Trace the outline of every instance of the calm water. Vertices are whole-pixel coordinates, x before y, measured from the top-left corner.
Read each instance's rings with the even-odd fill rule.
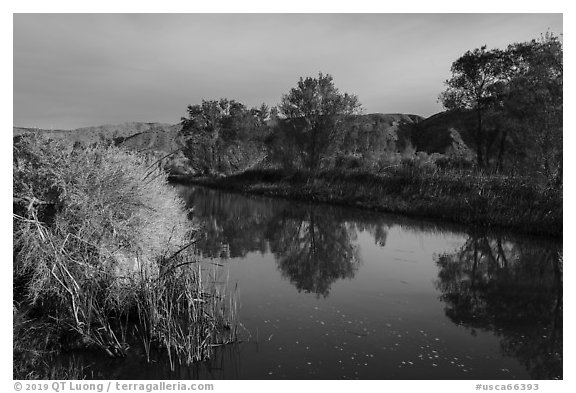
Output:
[[[283,200],[245,196],[198,187],[178,186],[179,191],[193,210],[191,214],[205,235],[198,244],[200,256],[208,263],[222,264],[230,286],[238,286],[241,343],[218,351],[212,361],[195,367],[181,367],[173,373],[163,361],[147,364],[137,357],[113,363],[114,374],[104,376],[117,379],[148,378],[305,379],[547,379],[562,378],[562,267],[559,255],[561,243],[486,233],[348,208],[303,204]]]

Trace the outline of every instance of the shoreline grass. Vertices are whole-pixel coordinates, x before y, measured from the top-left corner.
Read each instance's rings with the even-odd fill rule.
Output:
[[[518,233],[541,236],[562,237],[562,190],[551,186],[537,184],[527,178],[500,175],[478,174],[463,170],[435,171],[423,171],[416,168],[398,167],[376,175],[364,172],[333,170],[313,174],[302,171],[288,172],[274,169],[252,170],[226,177],[201,177],[171,176],[170,181],[195,184],[233,191],[301,201],[325,203],[362,208],[377,211],[439,220],[480,227],[508,229]]]
[[[217,281],[216,272],[207,272],[193,252],[196,230],[188,219],[188,210],[174,189],[168,185],[167,175],[145,157],[116,148],[100,146],[78,149],[31,136],[14,141],[13,248],[13,339],[14,379],[47,378],[55,372],[76,376],[83,373],[82,365],[72,364],[59,370],[49,368],[61,353],[82,348],[93,348],[112,357],[125,357],[136,336],[148,354],[152,349],[166,353],[172,368],[178,363],[188,364],[211,357],[212,347],[236,341],[236,302]]]

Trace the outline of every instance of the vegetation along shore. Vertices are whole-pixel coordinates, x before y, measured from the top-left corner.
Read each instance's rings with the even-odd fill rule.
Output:
[[[553,187],[535,186],[530,179],[495,175],[471,174],[459,171],[447,171],[425,172],[406,165],[380,174],[369,174],[358,172],[327,171],[312,175],[306,172],[286,173],[280,170],[253,170],[225,177],[175,177],[174,181],[201,185],[240,192],[314,202],[330,203],[406,215],[424,217],[483,227],[508,228],[520,233],[557,237],[562,235],[562,194]]]
[[[14,252],[13,271],[14,337],[13,341],[14,379],[81,379],[91,375],[76,364],[72,355],[79,349],[88,349],[114,357],[126,357],[132,347],[139,347],[149,360],[159,356],[168,358],[171,365],[187,364],[210,357],[212,348],[235,340],[235,305],[233,296],[227,296],[225,288],[216,284],[217,273],[203,272],[192,249],[197,231],[189,220],[184,204],[167,181],[167,174],[157,168],[149,158],[114,147],[98,146],[84,149],[27,135],[14,140]]]
[[[280,105],[269,113],[265,106],[248,110],[238,103],[225,100],[204,102],[188,108],[188,116],[182,119],[180,134],[188,147],[184,150],[191,163],[204,156],[191,177],[181,173],[173,178],[240,191],[305,200],[344,204],[397,213],[423,216],[482,226],[502,226],[526,233],[556,236],[562,235],[562,98],[563,84],[562,45],[558,37],[548,34],[537,40],[509,45],[505,50],[481,48],[466,52],[451,65],[452,74],[439,98],[448,111],[423,119],[415,115],[362,115],[358,97],[338,91],[331,76],[320,73],[317,78],[301,78],[296,87],[283,96]]]
[[[168,179],[237,191],[307,201],[331,203],[402,214],[446,220],[473,226],[507,228],[518,232],[557,237],[562,236],[563,192],[562,142],[563,50],[559,37],[548,34],[532,41],[512,44],[502,50],[482,47],[465,53],[451,65],[451,76],[439,98],[447,110],[427,118],[412,114],[364,114],[358,96],[338,91],[330,74],[301,78],[274,108],[263,104],[252,109],[232,99],[208,100],[190,106],[178,124],[132,123],[67,131],[14,128],[13,165],[13,258],[14,378],[82,378],[88,375],[73,359],[60,356],[80,348],[89,348],[112,357],[128,356],[131,347],[139,346],[149,360],[157,356],[167,357],[171,365],[188,364],[211,357],[212,348],[236,341],[236,296],[223,286],[216,270],[206,273],[194,251],[199,229]]]

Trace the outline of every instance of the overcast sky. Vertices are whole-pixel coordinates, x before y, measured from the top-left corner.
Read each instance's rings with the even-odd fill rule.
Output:
[[[366,113],[407,113],[428,116],[443,110],[437,98],[450,74],[450,64],[466,51],[484,45],[503,48],[510,43],[530,40],[549,30],[557,35],[563,33],[562,14],[63,14],[14,14],[14,126],[70,129],[90,125],[113,124],[131,121],[176,123],[184,116],[187,104],[200,103],[202,99],[231,98],[250,106],[261,104],[276,105],[301,76],[316,76],[319,71],[333,75],[336,87],[342,91],[358,95]]]

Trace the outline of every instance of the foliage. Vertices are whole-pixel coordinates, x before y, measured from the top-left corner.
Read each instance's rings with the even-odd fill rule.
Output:
[[[495,165],[497,170],[502,170],[508,161],[510,171],[540,175],[545,179],[550,179],[557,185],[561,184],[563,73],[563,54],[562,43],[558,37],[548,33],[537,40],[509,45],[506,50],[493,49],[487,51],[486,46],[467,52],[452,64],[452,78],[446,81],[447,89],[439,97],[446,109],[472,111],[475,115],[475,125],[471,126],[478,167],[485,168]]]
[[[167,175],[141,156],[111,147],[73,148],[64,144],[32,136],[26,136],[14,140],[14,300],[19,308],[30,309],[35,319],[46,320],[57,339],[68,336],[67,345],[93,346],[113,356],[125,356],[130,327],[137,330],[145,343],[166,348],[169,355],[175,351],[179,361],[182,353],[175,349],[185,346],[192,352],[181,361],[197,360],[209,356],[210,346],[216,343],[215,329],[223,326],[224,298],[201,280],[197,269],[186,268],[196,262],[189,249],[194,231],[188,219],[184,203],[167,183]],[[176,327],[181,334],[173,334]]]
[[[346,116],[359,113],[361,107],[357,97],[347,93],[341,94],[334,84],[332,75],[319,73],[318,78],[309,77],[300,79],[296,87],[292,89],[282,97],[282,101],[279,107],[280,112],[288,121],[293,131],[298,133],[297,138],[288,138],[287,142],[299,141],[302,145],[300,149],[292,150],[292,154],[300,151],[301,156],[300,161],[305,164],[308,169],[314,171],[319,168],[321,160],[327,156],[334,153],[341,145],[343,135],[339,127]]]
[[[262,150],[261,146],[267,132],[266,120],[269,116],[269,108],[264,104],[259,108],[248,109],[242,104],[233,100],[221,99],[219,100],[203,100],[201,105],[189,105],[187,109],[188,117],[181,119],[182,128],[180,134],[184,138],[185,148],[184,152],[187,157],[195,166],[202,167],[202,171],[207,174],[228,173],[244,169],[253,162]]]
[[[487,113],[497,105],[499,91],[501,90],[504,76],[503,55],[499,49],[487,50],[485,45],[472,51],[468,51],[453,63],[451,68],[452,78],[446,81],[447,89],[440,96],[440,100],[448,110],[459,109],[473,110],[476,114],[476,125],[474,135],[475,148],[479,167],[486,166],[485,156],[484,158],[487,141],[486,131],[484,124]]]
[[[509,145],[522,147],[512,151],[512,158],[517,164],[530,168],[532,173],[541,173],[546,178],[552,179],[559,185],[562,180],[562,125],[563,103],[563,48],[559,38],[547,33],[541,39],[523,43],[517,43],[509,46],[507,51],[513,72],[503,102],[503,110],[509,119],[505,125],[508,132],[504,141]]]
[[[142,157],[112,147],[106,148],[93,147],[78,151],[54,141],[46,142],[32,138],[22,138],[14,144],[14,204],[15,222],[14,245],[18,251],[17,269],[34,277],[27,292],[34,301],[55,287],[51,272],[53,261],[53,254],[46,242],[51,240],[64,254],[81,265],[103,267],[116,276],[132,274],[140,266],[153,269],[157,259],[176,250],[185,243],[186,233],[189,228],[183,203],[168,185],[166,175],[149,166]],[[116,292],[111,292],[110,296],[121,296]]]

